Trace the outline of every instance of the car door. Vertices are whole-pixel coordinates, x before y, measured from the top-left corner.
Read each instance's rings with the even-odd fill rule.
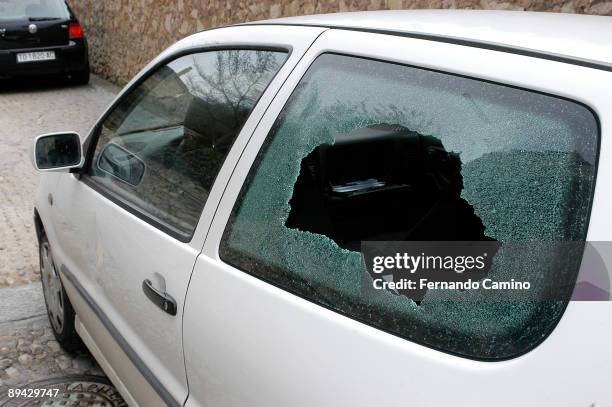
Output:
[[[610,72],[548,59],[400,36],[332,29],[322,34],[290,76],[254,132],[228,184],[192,276],[184,311],[184,345],[190,392],[187,406],[351,406],[460,405],[495,406],[583,405],[611,403],[607,367],[612,362],[610,302],[543,301],[539,296],[510,300],[498,291],[484,293],[485,299],[470,300],[470,292],[458,292],[452,301],[441,301],[428,292],[420,303],[385,289],[376,289],[359,253],[359,240],[442,240],[437,236],[472,236],[502,242],[500,257],[491,272],[493,277],[555,280],[558,274],[578,272],[581,255],[571,257],[560,267],[551,242],[610,241],[609,195],[594,176],[611,168],[608,128],[612,116]],[[511,264],[506,256],[514,243],[530,255]],[[351,150],[351,143],[366,147]]]
[[[249,136],[283,80],[322,29],[298,28],[282,32],[276,27],[235,27],[203,33],[187,39],[164,54],[122,94],[100,121],[87,143],[89,150],[84,174],[63,176],[54,195],[55,253],[62,266],[63,281],[77,314],[77,329],[110,377],[129,403],[143,405],[181,405],[188,396],[181,335],[183,302],[191,272],[237,154],[233,148],[235,140]]]

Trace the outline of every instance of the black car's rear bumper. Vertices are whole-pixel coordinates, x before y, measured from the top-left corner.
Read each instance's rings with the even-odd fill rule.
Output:
[[[0,50],[0,77],[10,77],[53,74],[68,74],[86,69],[89,67],[88,58],[87,43],[84,41],[72,41],[69,45],[22,49]],[[42,61],[22,63],[17,63],[17,54],[27,52],[36,52],[39,51],[55,51],[56,59],[52,61]]]

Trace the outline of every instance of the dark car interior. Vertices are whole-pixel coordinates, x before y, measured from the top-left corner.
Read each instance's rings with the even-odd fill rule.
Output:
[[[301,170],[290,202],[291,211],[286,222],[287,227],[327,235],[343,248],[358,251],[363,240],[461,241],[492,240],[484,235],[485,228],[469,203],[461,198],[463,183],[459,154],[447,151],[439,139],[414,132],[400,125],[379,124],[358,129],[348,134],[334,134],[334,145],[320,145],[301,162]]]

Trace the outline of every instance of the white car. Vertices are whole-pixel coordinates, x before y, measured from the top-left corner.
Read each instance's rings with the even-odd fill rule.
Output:
[[[122,92],[85,138],[73,133],[42,135],[36,140],[32,159],[42,173],[35,206],[43,285],[50,319],[57,339],[69,351],[85,343],[129,405],[147,406],[544,406],[612,406],[612,310],[608,284],[578,277],[585,242],[599,242],[601,266],[612,265],[605,243],[611,239],[612,116],[612,18],[604,17],[512,12],[422,11],[352,13],[281,19],[207,30],[177,42],[148,65]],[[501,290],[437,292],[432,285],[413,298],[391,284],[395,277],[378,278],[368,270],[360,244],[375,241],[476,241],[501,243],[487,273],[490,281],[519,280],[535,287],[569,280],[568,295],[552,298],[531,290],[529,295],[506,298]],[[585,297],[569,300],[577,280],[596,289]]]

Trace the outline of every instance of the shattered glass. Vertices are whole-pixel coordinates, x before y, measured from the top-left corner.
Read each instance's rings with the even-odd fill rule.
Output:
[[[598,145],[598,127],[596,119],[590,110],[572,101],[512,87],[401,65],[325,53],[315,61],[296,89],[274,125],[248,177],[233,211],[220,248],[221,259],[254,275],[310,300],[385,331],[434,348],[475,359],[496,360],[518,356],[532,349],[552,331],[565,309],[566,301],[499,301],[494,293],[459,292],[447,294],[430,293],[418,304],[408,298],[372,288],[361,253],[341,246],[338,242],[324,234],[286,226],[292,209],[291,202],[304,159],[323,146],[333,146],[337,139],[373,125],[401,126],[420,135],[433,136],[461,159],[462,197],[484,225],[486,235],[503,243],[530,243],[518,251],[502,247],[495,257],[490,275],[497,278],[551,279],[559,275],[576,275],[580,263],[582,245],[564,251],[550,242],[584,242],[591,202]],[[357,188],[380,188],[381,180],[365,178],[342,186],[340,192],[350,192]],[[358,225],[370,215],[365,212],[353,221]]]

